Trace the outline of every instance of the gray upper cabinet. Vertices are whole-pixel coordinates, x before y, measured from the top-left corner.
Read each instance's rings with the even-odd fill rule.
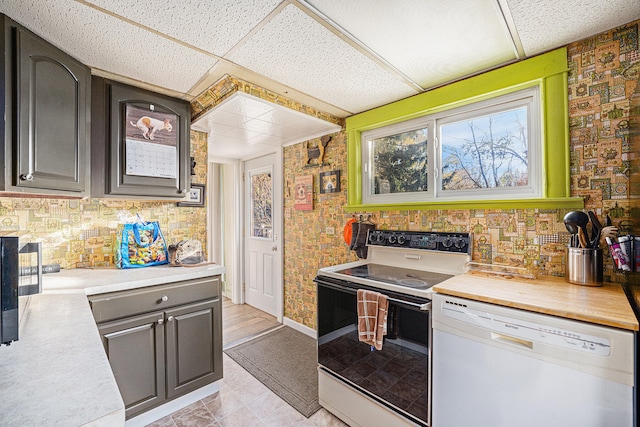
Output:
[[[190,106],[188,102],[95,76],[92,81],[92,197],[150,199],[179,201],[184,199],[190,187]]]
[[[3,107],[4,111],[4,159],[5,169],[0,190],[8,192],[66,195],[84,197],[89,195],[90,153],[89,146],[90,130],[88,125],[90,102],[90,70],[81,63],[6,17],[2,17],[3,56],[2,73],[5,86]]]

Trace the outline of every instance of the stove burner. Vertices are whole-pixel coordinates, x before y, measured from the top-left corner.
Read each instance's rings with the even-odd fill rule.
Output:
[[[420,270],[416,270],[399,267],[370,263],[338,271],[335,273],[372,280],[415,289],[428,289],[437,284],[453,276],[452,275]]]
[[[409,278],[405,279],[402,279],[398,280],[397,284],[399,285],[408,287],[413,288],[421,288],[427,285],[427,283],[421,280]]]

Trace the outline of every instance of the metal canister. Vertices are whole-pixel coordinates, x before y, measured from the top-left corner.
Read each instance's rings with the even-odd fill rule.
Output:
[[[591,248],[581,248],[567,247],[567,253],[565,275],[566,280],[570,283],[589,286],[601,286],[603,281],[603,254],[601,249]]]

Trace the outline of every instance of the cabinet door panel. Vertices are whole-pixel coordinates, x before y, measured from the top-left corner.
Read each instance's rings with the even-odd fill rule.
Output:
[[[218,348],[221,344],[221,301],[217,299],[166,311],[167,383],[167,396],[171,398],[191,391],[222,378],[222,360]]]
[[[135,317],[123,320],[101,324],[99,329],[108,358],[125,404],[127,418],[157,405],[166,399],[165,386],[164,339],[164,326],[158,321],[163,318],[163,313],[159,312]]]
[[[15,28],[18,57],[18,98],[19,128],[17,134],[17,166],[13,177],[15,186],[79,192],[86,191],[87,167],[87,115],[89,80],[89,72],[86,67],[41,39],[26,31]]]

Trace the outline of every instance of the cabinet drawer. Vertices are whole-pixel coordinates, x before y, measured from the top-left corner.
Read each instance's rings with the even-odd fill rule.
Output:
[[[102,294],[89,297],[89,301],[95,319],[97,323],[158,310],[162,310],[180,305],[219,297],[220,291],[220,280],[218,276],[192,280],[176,282],[170,284],[141,288],[128,291],[124,291]]]

